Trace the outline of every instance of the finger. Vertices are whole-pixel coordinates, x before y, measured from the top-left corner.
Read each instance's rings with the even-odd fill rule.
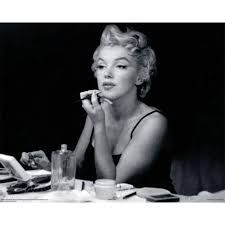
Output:
[[[39,164],[42,159],[40,158],[34,158],[34,162],[37,164]]]
[[[38,168],[42,168],[41,165],[41,161],[44,159],[38,158],[34,158],[34,160],[32,164],[31,165],[32,168],[36,168],[34,167]]]
[[[85,110],[87,113],[92,112],[93,111],[93,107],[92,104],[91,99],[86,99],[82,100],[82,106]]]
[[[99,98],[98,100],[100,105],[101,104],[105,101],[104,100],[103,98]]]
[[[95,93],[99,96],[103,95],[102,94],[102,91],[98,90],[95,90]]]
[[[35,161],[32,160],[30,163],[30,166],[33,168],[38,168],[38,166]]]
[[[28,157],[26,152],[22,152],[20,160],[22,162],[28,161],[27,160],[30,158]]]
[[[26,165],[33,168],[34,167],[32,166],[37,164],[33,161],[35,160],[31,160],[29,159]]]
[[[89,90],[87,91],[81,92],[80,95],[81,100],[82,99],[89,95],[93,95],[91,94],[96,90]]]
[[[97,93],[95,92],[93,92],[91,97],[91,101],[94,108],[95,106],[95,108],[100,106],[98,100]]]
[[[35,157],[43,158],[46,157],[46,156],[43,150],[40,150],[36,151],[30,152],[30,154],[32,158]]]
[[[98,96],[102,98],[103,97],[105,96],[102,94],[102,91],[99,91],[97,94]]]
[[[106,102],[112,105],[113,103],[113,102],[106,98],[104,96],[100,90],[97,94],[98,97],[100,97],[99,100],[100,103]]]
[[[104,101],[112,105],[113,103],[113,102],[106,98],[102,98],[103,100]]]
[[[28,154],[26,152],[22,152],[21,159],[20,157],[20,162],[24,164],[27,164],[29,159]]]
[[[32,164],[29,166],[33,169],[38,169],[39,168],[36,164]]]

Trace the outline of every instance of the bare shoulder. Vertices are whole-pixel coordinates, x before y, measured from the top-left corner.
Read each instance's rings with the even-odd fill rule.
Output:
[[[134,134],[141,133],[150,132],[163,133],[167,131],[168,127],[168,123],[167,119],[164,115],[160,110],[154,107],[146,106],[148,105],[143,104],[143,108],[144,110],[142,115],[144,115],[145,116],[140,116],[139,124],[137,126],[134,131]]]
[[[161,112],[155,111],[153,113],[146,117],[145,123],[143,123],[147,125],[146,126],[150,127],[150,126],[155,128],[156,130],[156,128],[161,129],[167,129],[168,123],[167,119]]]

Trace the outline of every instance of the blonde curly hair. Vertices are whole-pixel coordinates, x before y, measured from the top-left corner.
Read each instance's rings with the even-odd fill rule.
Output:
[[[104,30],[101,37],[100,44],[95,51],[93,55],[93,59],[94,61],[92,65],[92,69],[95,74],[96,68],[96,62],[100,48],[104,46],[121,46],[125,48],[129,51],[129,54],[133,56],[137,62],[139,69],[139,76],[142,81],[140,85],[136,85],[137,87],[137,93],[139,98],[144,98],[150,89],[152,76],[156,73],[156,58],[154,50],[148,45],[146,36],[142,33],[134,30],[127,29],[127,31],[123,32],[115,25],[107,25]]]

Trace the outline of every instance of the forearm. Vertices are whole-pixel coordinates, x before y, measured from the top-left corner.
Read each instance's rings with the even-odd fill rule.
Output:
[[[112,154],[112,150],[110,146],[109,145],[108,140],[106,135],[105,124],[103,123],[99,123],[94,126],[95,144],[95,162],[96,172],[98,177],[101,178],[115,179],[116,177],[116,169],[115,165],[113,161]]]
[[[86,150],[90,141],[93,128],[93,125],[89,117],[87,116],[83,130],[75,148],[74,153],[76,157],[77,168],[78,167],[82,167],[82,164],[85,157]]]

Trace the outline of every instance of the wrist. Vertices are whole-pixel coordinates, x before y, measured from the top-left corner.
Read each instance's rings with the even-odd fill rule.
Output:
[[[98,126],[102,124],[104,124],[105,120],[104,111],[102,114],[92,118],[92,121],[94,125]]]
[[[98,133],[104,132],[105,130],[105,126],[104,122],[97,122],[99,123],[95,123],[94,126],[94,130],[95,134]]]

